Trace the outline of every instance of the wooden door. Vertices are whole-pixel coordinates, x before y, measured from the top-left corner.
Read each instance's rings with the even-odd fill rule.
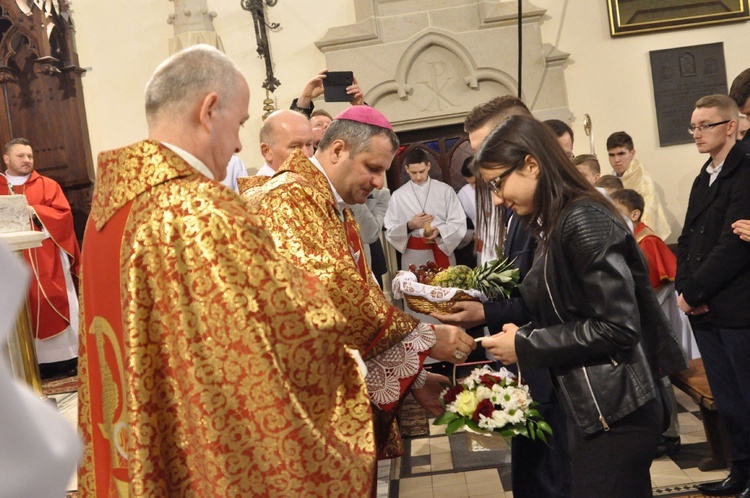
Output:
[[[12,138],[25,137],[31,142],[34,153],[35,169],[42,175],[50,177],[60,183],[72,207],[77,235],[81,240],[90,208],[94,174],[83,97],[81,79],[82,70],[79,66],[73,38],[73,24],[65,2],[14,0],[0,0],[0,84],[3,88],[0,103],[0,147]]]
[[[430,157],[431,165],[429,174],[431,178],[444,182],[453,187],[455,191],[459,190],[467,183],[460,171],[464,161],[467,157],[472,156],[474,152],[469,143],[467,134],[463,131],[462,124],[450,126],[398,133],[401,145],[387,174],[388,186],[392,192],[410,180],[402,164],[405,155],[415,148],[420,148],[426,151]]]

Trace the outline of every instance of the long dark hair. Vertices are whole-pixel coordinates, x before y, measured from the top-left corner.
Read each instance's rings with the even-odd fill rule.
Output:
[[[543,232],[545,247],[560,215],[571,201],[587,198],[603,205],[616,216],[620,216],[615,207],[584,178],[564,152],[547,126],[533,118],[525,116],[512,116],[488,135],[475,155],[475,168],[488,169],[510,168],[514,170],[524,165],[527,156],[532,156],[539,165],[539,173],[538,182],[534,196],[534,205],[530,214],[524,217],[534,234],[539,238]]]

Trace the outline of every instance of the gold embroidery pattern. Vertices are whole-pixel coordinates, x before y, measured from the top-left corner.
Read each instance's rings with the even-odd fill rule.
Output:
[[[372,418],[364,382],[353,358],[345,350],[345,338],[336,332],[344,319],[331,304],[318,280],[300,271],[276,254],[271,240],[236,195],[201,176],[179,160],[147,142],[103,156],[108,168],[117,168],[123,178],[106,178],[97,190],[98,226],[115,212],[109,207],[135,198],[123,235],[120,257],[123,287],[121,291],[125,337],[125,368],[129,431],[127,444],[130,496],[366,496],[370,491],[375,454]],[[138,178],[154,175],[139,184]]]
[[[381,355],[404,340],[420,324],[417,319],[393,307],[372,278],[365,279],[360,273],[349,249],[344,226],[335,205],[333,194],[325,176],[298,150],[290,156],[273,177],[241,184],[242,195],[262,218],[274,241],[279,252],[294,264],[317,275],[324,284],[334,304],[348,320],[345,325],[337,330],[355,348],[359,350],[366,361]],[[396,409],[387,413],[375,407],[374,422],[380,457],[390,458],[402,454],[402,447],[397,425],[393,419]]]
[[[360,275],[347,245],[344,228],[335,206],[332,193],[325,176],[298,150],[282,166],[277,174],[260,187],[246,189],[241,194],[262,218],[279,251],[297,266],[312,272],[320,278],[337,308],[346,316],[348,323],[341,333],[349,337],[352,345],[363,353],[365,361],[384,352],[404,339],[420,323],[415,318],[394,308],[387,300],[373,279],[365,279]],[[383,332],[376,345],[368,349],[381,331]]]

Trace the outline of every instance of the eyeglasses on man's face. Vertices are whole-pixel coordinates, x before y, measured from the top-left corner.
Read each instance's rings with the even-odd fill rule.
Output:
[[[706,131],[710,130],[717,126],[729,123],[732,120],[725,120],[723,121],[695,126],[691,124],[688,129],[688,133],[693,136],[696,131],[702,133]]]

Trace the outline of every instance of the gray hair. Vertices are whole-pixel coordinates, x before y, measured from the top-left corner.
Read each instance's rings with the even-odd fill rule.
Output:
[[[150,126],[161,112],[166,109],[172,112],[182,110],[186,105],[190,105],[210,92],[215,92],[230,101],[238,87],[240,71],[236,64],[227,56],[215,48],[204,44],[198,44],[185,49],[173,55],[164,61],[157,67],[146,86],[145,104],[146,116]],[[220,104],[226,99],[220,99]]]
[[[393,131],[384,128],[346,119],[335,119],[326,130],[318,145],[318,150],[325,150],[329,148],[335,140],[341,140],[345,142],[351,158],[355,156],[361,152],[368,151],[371,145],[372,138],[379,135],[384,136],[391,141],[392,151],[394,154],[399,145],[399,139]]]

